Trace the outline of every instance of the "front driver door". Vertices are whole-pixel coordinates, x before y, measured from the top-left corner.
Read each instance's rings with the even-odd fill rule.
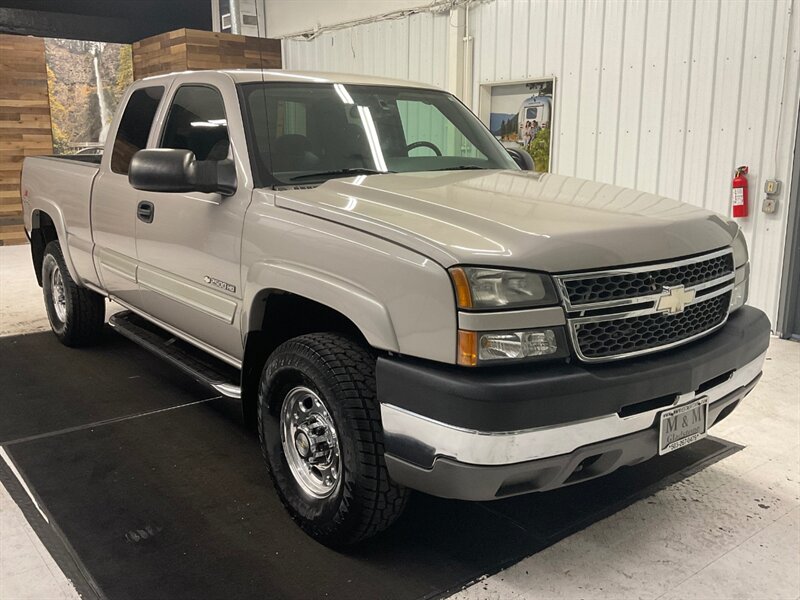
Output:
[[[91,214],[95,264],[104,288],[114,297],[134,307],[141,305],[137,282],[137,261],[135,237],[137,204],[141,193],[130,186],[128,179],[128,172],[131,159],[136,152],[147,147],[159,105],[166,91],[163,85],[148,86],[142,84],[131,91],[115,130],[111,132],[113,143],[103,157],[100,171],[94,182],[91,199]]]
[[[242,338],[237,324],[242,302],[242,286],[240,270],[241,236],[245,213],[250,200],[250,192],[243,183],[248,180],[231,143],[228,128],[234,126],[243,131],[233,86],[218,86],[182,83],[179,77],[173,87],[170,103],[164,119],[159,147],[191,150],[198,160],[220,160],[233,157],[237,165],[238,189],[234,195],[223,198],[220,194],[143,192],[138,200],[147,204],[146,219],[137,219],[136,228],[137,252],[139,260],[138,277],[142,309],[153,317],[189,336],[190,340],[224,360],[237,366],[243,355]],[[225,98],[224,89],[233,97]]]

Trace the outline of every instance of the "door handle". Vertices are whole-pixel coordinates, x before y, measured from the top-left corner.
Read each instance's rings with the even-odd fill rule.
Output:
[[[138,219],[146,223],[151,223],[154,218],[154,206],[152,202],[147,201],[143,201],[138,204],[137,211],[137,215]]]

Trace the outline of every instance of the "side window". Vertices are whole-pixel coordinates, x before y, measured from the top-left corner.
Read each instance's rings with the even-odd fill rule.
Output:
[[[163,133],[161,148],[186,149],[193,151],[197,160],[222,160],[228,157],[229,143],[227,121],[222,97],[218,90],[207,86],[188,85],[180,87],[174,97]]]
[[[115,173],[127,175],[132,157],[137,151],[145,148],[157,109],[164,92],[164,88],[159,86],[138,89],[132,93],[122,116],[114,143],[111,160],[111,170]]]

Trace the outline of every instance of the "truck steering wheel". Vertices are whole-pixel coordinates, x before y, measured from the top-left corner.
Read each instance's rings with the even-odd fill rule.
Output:
[[[408,153],[409,152],[414,149],[421,147],[425,147],[430,149],[434,152],[436,156],[441,157],[442,153],[440,149],[434,143],[426,141],[417,141],[407,145],[406,149]]]

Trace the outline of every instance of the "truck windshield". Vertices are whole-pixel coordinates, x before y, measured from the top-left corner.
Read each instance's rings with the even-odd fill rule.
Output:
[[[432,90],[401,87],[311,83],[285,83],[259,82],[240,85],[254,169],[261,185],[289,185],[322,182],[330,178],[371,173],[474,169],[519,169],[502,146],[473,114],[450,94]]]

